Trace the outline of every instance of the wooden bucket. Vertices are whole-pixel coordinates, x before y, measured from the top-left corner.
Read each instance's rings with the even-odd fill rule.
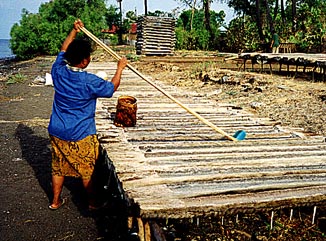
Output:
[[[137,103],[137,99],[131,96],[119,96],[118,101],[116,109],[116,113],[114,121],[114,124],[119,127],[132,127],[136,125],[136,121]]]

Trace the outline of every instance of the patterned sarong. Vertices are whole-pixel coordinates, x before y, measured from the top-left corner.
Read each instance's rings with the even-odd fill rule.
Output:
[[[79,141],[65,141],[50,135],[50,139],[52,148],[52,175],[56,176],[60,176],[81,177],[82,179],[89,180],[93,174],[95,163],[98,157],[99,153],[99,142],[96,135],[91,135]]]

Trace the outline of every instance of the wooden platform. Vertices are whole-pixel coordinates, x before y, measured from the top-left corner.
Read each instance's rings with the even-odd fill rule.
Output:
[[[249,59],[251,61],[252,69],[253,69],[255,64],[259,64],[262,71],[264,69],[264,65],[269,65],[270,72],[277,71],[282,72],[282,66],[285,67],[287,72],[290,73],[290,66],[295,66],[295,68],[291,70],[291,72],[295,72],[295,76],[299,70],[304,73],[308,72],[312,72],[312,80],[318,79],[319,80],[325,81],[326,71],[326,54],[317,54],[295,53],[281,53],[277,54],[267,53],[260,53],[254,52],[252,53],[242,53],[238,55],[238,58],[243,60],[243,69],[246,70],[246,63]],[[279,68],[272,70],[272,64],[279,64]],[[316,79],[316,75],[320,76]]]
[[[326,146],[324,137],[311,135],[305,136],[298,130],[293,130],[280,126],[268,119],[258,119],[253,115],[230,105],[209,100],[202,94],[186,92],[171,86],[164,86],[161,82],[156,83],[184,104],[191,108],[226,132],[231,134],[243,129],[247,132],[247,140],[235,142],[229,141],[175,104],[129,70],[125,70],[120,88],[111,99],[101,99],[98,103],[96,119],[99,137],[115,167],[127,197],[139,205],[141,218],[183,218],[246,209],[266,208],[283,206],[292,207],[300,204],[317,203],[326,198]],[[117,98],[122,95],[131,95],[138,99],[137,127],[119,128],[113,125],[113,120],[116,109]],[[104,64],[92,63],[87,70],[95,73],[100,70],[104,70],[111,75],[115,69],[116,63]]]

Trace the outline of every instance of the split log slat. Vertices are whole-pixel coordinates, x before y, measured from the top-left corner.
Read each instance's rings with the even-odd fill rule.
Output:
[[[183,175],[184,176],[176,176],[162,177],[158,177],[155,175],[146,177],[146,179],[139,180],[134,178],[133,180],[124,179],[124,182],[129,182],[128,186],[129,185],[135,188],[140,186],[144,187],[144,186],[169,185],[175,186],[182,182],[183,184],[190,183],[194,183],[198,182],[199,183],[216,181],[215,182],[226,180],[229,182],[232,179],[247,179],[254,180],[260,178],[267,178],[268,176],[273,177],[279,176],[281,178],[287,176],[292,178],[296,177],[297,178],[301,178],[306,175],[310,175],[312,174],[317,175],[320,173],[324,174],[322,169],[314,169],[307,171],[300,171],[295,170],[291,173],[290,170],[282,171],[270,171],[250,172],[244,173],[246,172],[227,174],[191,175],[187,176]],[[225,191],[230,192],[230,189],[225,189]]]

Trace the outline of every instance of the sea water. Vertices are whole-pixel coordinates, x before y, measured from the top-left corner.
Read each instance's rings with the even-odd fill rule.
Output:
[[[10,40],[8,39],[0,39],[0,59],[13,58],[14,56],[11,49],[10,48]]]

